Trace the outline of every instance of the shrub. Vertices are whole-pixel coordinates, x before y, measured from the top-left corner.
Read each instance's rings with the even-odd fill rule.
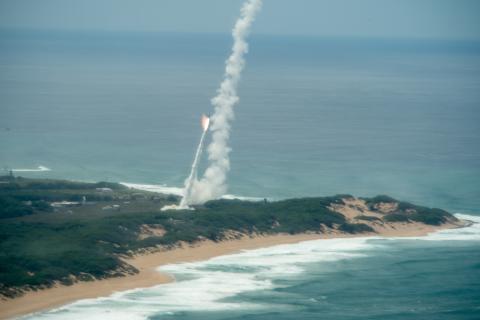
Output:
[[[365,224],[361,223],[354,224],[350,223],[344,223],[340,225],[338,229],[344,232],[354,234],[368,232],[375,232],[375,230],[369,226]]]
[[[375,216],[370,216],[360,215],[354,218],[358,220],[371,221],[381,221],[383,220]]]
[[[409,218],[406,214],[396,213],[390,213],[392,214],[388,214],[383,217],[383,220],[389,222],[409,222]]]

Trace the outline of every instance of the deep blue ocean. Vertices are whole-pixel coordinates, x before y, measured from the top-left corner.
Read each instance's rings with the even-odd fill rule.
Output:
[[[252,36],[231,138],[231,170],[228,181],[230,195],[276,199],[346,193],[361,196],[384,194],[423,205],[444,208],[480,223],[480,43],[430,40]],[[232,42],[228,35],[204,34],[173,34],[0,31],[0,168],[7,170],[46,167],[52,170],[16,172],[27,177],[59,178],[86,181],[112,181],[162,186],[166,189],[183,186],[201,132],[199,116],[212,111],[210,99],[215,95]],[[476,224],[471,228],[415,239],[354,239],[319,241],[252,251],[199,263],[163,267],[177,277],[177,283],[115,295],[108,298],[83,301],[52,312],[33,315],[32,319],[185,319],[480,319],[480,233]]]

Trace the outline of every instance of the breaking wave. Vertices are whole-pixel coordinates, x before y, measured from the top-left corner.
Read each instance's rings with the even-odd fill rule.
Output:
[[[453,229],[442,230],[437,232],[432,233],[424,237],[418,237],[414,239],[417,239],[433,241],[476,241],[480,240],[480,216],[457,213],[454,215],[461,220],[469,221],[471,223],[469,226],[461,228]]]
[[[247,292],[272,289],[278,286],[274,279],[300,276],[303,272],[307,263],[348,259],[367,256],[365,252],[375,247],[367,242],[368,238],[356,238],[354,239],[337,239],[308,241],[296,244],[283,245],[267,248],[246,251],[236,254],[217,257],[209,260],[200,262],[167,265],[157,268],[162,272],[168,272],[176,278],[176,282],[157,286],[145,289],[139,289],[117,293],[105,298],[83,300],[51,311],[34,315],[25,319],[114,319],[118,320],[127,319],[147,319],[153,316],[166,315],[182,311],[210,311],[264,308],[265,305],[248,302],[225,301],[225,299]]]
[[[51,171],[51,169],[47,167],[43,166],[39,166],[36,168],[25,168],[11,169],[12,172],[38,172]]]
[[[117,293],[105,298],[82,300],[54,310],[25,317],[25,319],[65,319],[69,320],[84,319],[111,319],[120,320],[127,319],[140,320],[156,318],[171,317],[179,313],[198,311],[225,311],[265,309],[269,307],[268,303],[252,299],[238,299],[239,296],[244,296],[250,292],[271,291],[285,286],[285,280],[308,276],[309,266],[330,262],[363,258],[375,255],[375,251],[387,248],[397,240],[378,237],[361,237],[338,239],[315,240],[245,251],[235,254],[216,257],[206,261],[166,265],[158,268],[159,272],[167,272],[175,277],[176,282],[143,289],[138,289]],[[471,221],[472,226],[436,232],[423,237],[401,238],[402,241],[409,240],[445,241],[456,240],[480,240],[480,216],[457,214],[459,218]]]

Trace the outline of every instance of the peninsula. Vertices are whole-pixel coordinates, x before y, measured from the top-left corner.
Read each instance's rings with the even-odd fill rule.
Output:
[[[424,207],[382,196],[370,198],[357,198],[350,195],[342,195],[269,201],[214,200],[196,207],[195,210],[159,211],[163,206],[178,203],[178,197],[128,188],[120,184],[106,182],[88,183],[58,180],[30,179],[19,177],[5,176],[0,178],[0,318],[7,318],[54,307],[79,299],[109,295],[113,292],[155,285],[171,281],[171,277],[154,270],[160,265],[205,259],[242,250],[323,238],[366,236],[421,236],[440,229],[462,227],[466,224],[444,210]]]

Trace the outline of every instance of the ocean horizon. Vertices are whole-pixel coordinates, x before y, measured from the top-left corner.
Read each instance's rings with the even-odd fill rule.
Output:
[[[341,38],[253,35],[240,88],[240,98],[231,132],[231,170],[228,176],[228,195],[257,200],[347,194],[369,196],[384,194],[420,205],[444,209],[476,223],[471,227],[438,232],[422,238],[406,239],[369,238],[321,240],[243,252],[202,262],[164,266],[159,270],[175,274],[175,283],[114,294],[109,297],[79,301],[57,309],[24,317],[30,319],[318,319],[477,319],[480,312],[480,255],[478,250],[480,214],[480,42],[418,39]],[[200,134],[199,116],[213,112],[210,99],[215,95],[231,45],[230,35],[173,33],[116,33],[1,30],[0,35],[0,168],[24,177],[92,181],[107,181],[141,185],[177,194],[187,176]],[[207,161],[203,158],[200,169],[204,170]]]
[[[388,194],[400,199],[460,211],[477,210],[480,206],[480,163],[478,113],[480,70],[480,44],[476,42],[331,38],[253,35],[251,40],[246,69],[240,87],[240,99],[231,133],[231,169],[228,179],[229,193],[249,197],[281,198],[349,193],[358,196]],[[201,131],[198,124],[201,113],[212,113],[211,100],[221,79],[231,40],[227,35],[128,33],[2,31],[0,62],[0,96],[2,100],[0,147],[8,152],[0,153],[0,166],[5,169],[48,167],[52,171],[23,173],[32,177],[61,178],[85,181],[113,181],[181,187],[186,178]]]

